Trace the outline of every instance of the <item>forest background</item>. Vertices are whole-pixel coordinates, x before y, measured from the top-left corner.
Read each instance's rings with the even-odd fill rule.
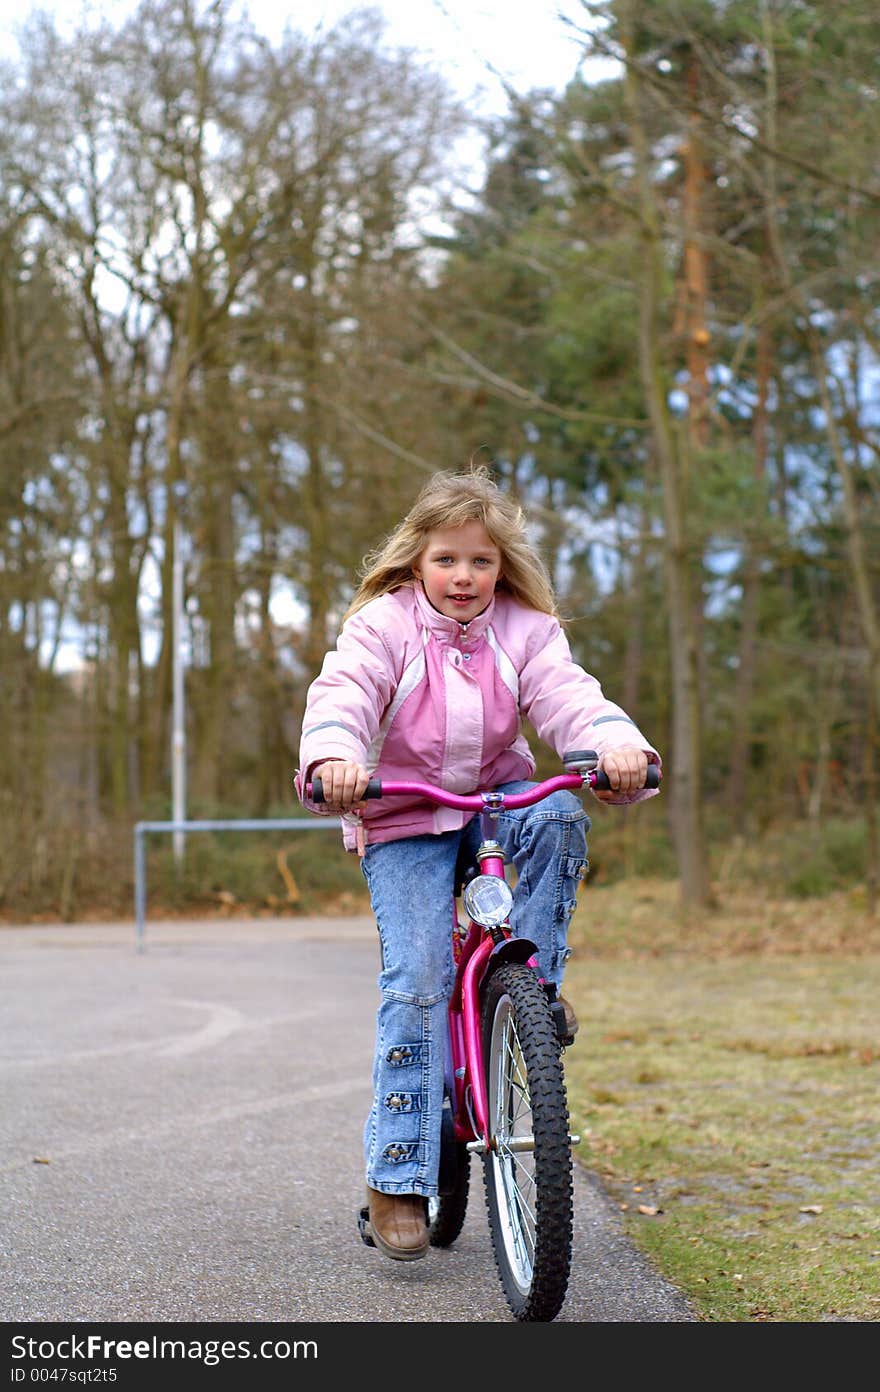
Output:
[[[359,9],[325,32],[267,41],[223,1],[145,0],[132,15],[63,37],[47,16],[33,16],[0,84],[0,917],[14,921],[131,913],[133,825],[171,814],[175,535],[183,540],[188,815],[253,819],[297,815],[292,786],[303,701],[352,591],[361,558],[385,537],[431,471],[483,461],[521,502],[555,581],[574,654],[636,718],[664,754],[665,796],[602,827],[592,872],[598,882],[637,872],[677,880],[686,909],[710,908],[724,866],[772,896],[851,892],[870,913],[877,906],[877,713],[880,696],[877,250],[880,16],[866,0],[841,6],[788,0],[621,0],[582,4],[582,54],[611,60],[602,81],[572,80],[562,93],[510,91],[506,115],[478,122],[438,72],[388,44],[378,12]],[[190,837],[183,866],[166,844],[152,851],[151,893],[178,910],[219,902],[284,913],[357,896],[357,867],[319,835],[289,856],[281,842]],[[455,155],[464,137],[486,141],[485,180],[467,187]]]

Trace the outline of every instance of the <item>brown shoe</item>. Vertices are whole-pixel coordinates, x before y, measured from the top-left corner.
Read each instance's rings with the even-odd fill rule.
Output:
[[[429,1246],[429,1232],[426,1201],[422,1196],[414,1194],[387,1194],[368,1187],[369,1225],[375,1244],[384,1255],[395,1260],[415,1260],[425,1256]]]

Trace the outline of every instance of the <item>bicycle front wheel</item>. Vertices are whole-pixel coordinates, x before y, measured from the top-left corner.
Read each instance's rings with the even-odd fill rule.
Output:
[[[564,1303],[571,1266],[573,1198],[569,1120],[559,1043],[545,991],[534,970],[523,963],[506,963],[491,976],[483,998],[482,1023],[489,1114],[490,1148],[483,1158],[490,1231],[497,1268],[508,1305],[519,1321],[552,1321]]]

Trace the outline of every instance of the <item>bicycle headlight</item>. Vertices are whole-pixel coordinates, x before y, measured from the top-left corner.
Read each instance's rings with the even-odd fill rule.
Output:
[[[507,882],[499,877],[486,875],[477,875],[464,887],[463,898],[465,907],[471,918],[484,927],[498,926],[506,921],[513,905],[513,894]]]

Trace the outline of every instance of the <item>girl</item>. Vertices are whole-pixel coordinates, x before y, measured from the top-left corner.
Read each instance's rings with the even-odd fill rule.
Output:
[[[412,799],[360,800],[370,777],[430,782],[459,793],[499,786],[511,791],[528,786],[536,764],[519,725],[522,715],[560,756],[571,748],[594,748],[609,779],[610,791],[595,794],[607,802],[627,803],[653,795],[644,787],[648,762],[660,763],[659,755],[623,710],[605,698],[598,682],[574,662],[560,624],[548,572],[526,537],[522,510],[497,488],[484,468],[469,473],[435,473],[384,546],[366,560],[364,574],[337,640],[307,695],[296,788],[309,810],[341,813],[345,846],[359,851],[382,944],[372,1106],[363,1134],[371,1233],[383,1254],[402,1261],[423,1257],[428,1249],[427,1198],[437,1193],[446,1042],[446,1004],[453,977],[448,914],[457,861],[478,842],[479,819]],[[518,873],[511,927],[536,943],[543,977],[559,988],[568,954],[566,931],[586,864],[587,816],[578,797],[564,790],[533,807],[500,814],[495,834]],[[307,801],[304,788],[314,775],[322,778],[326,808]],[[571,1007],[564,1001],[569,1035],[578,1027]]]

